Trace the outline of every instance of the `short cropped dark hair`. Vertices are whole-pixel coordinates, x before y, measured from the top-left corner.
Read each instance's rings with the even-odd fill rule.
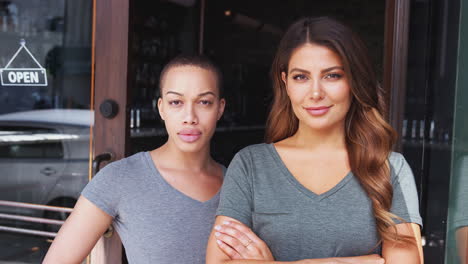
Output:
[[[163,82],[166,75],[169,70],[176,67],[188,66],[192,66],[201,68],[210,71],[215,74],[216,79],[217,83],[217,87],[219,91],[219,97],[223,99],[222,76],[220,69],[214,64],[214,62],[207,57],[203,55],[195,54],[180,54],[171,60],[165,65],[160,74],[158,96],[162,97],[161,91]]]

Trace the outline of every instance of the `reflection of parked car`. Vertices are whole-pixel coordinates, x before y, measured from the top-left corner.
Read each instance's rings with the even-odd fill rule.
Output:
[[[93,113],[88,110],[76,110],[52,109],[21,112],[0,115],[0,200],[4,200],[69,207],[73,207],[81,191],[88,181],[89,169],[89,157],[90,153],[89,142],[90,126],[93,121]],[[0,207],[2,212],[36,216],[43,216],[47,218],[64,219],[65,215],[60,215],[61,213],[16,208]]]

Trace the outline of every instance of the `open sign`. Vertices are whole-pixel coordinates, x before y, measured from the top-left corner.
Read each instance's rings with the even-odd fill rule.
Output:
[[[31,68],[9,68],[7,69],[0,69],[1,77],[1,82],[2,86],[47,86],[47,78],[45,69]]]
[[[0,68],[0,77],[2,86],[47,86],[47,78],[46,69],[43,68],[26,46],[26,42],[23,38],[20,42],[20,47],[13,56],[8,63],[4,68]],[[39,67],[37,68],[8,68],[22,50],[28,53],[28,54],[36,65]]]

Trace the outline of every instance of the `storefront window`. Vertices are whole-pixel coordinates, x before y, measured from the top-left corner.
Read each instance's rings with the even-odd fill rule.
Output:
[[[455,96],[455,107],[453,131],[453,150],[452,155],[453,159],[450,192],[450,197],[448,223],[446,263],[457,263],[464,264],[468,263],[468,113],[468,79],[466,72],[468,65],[468,1],[462,0],[461,9],[460,33],[458,58],[457,81]]]
[[[468,106],[468,79],[465,73],[468,65],[468,51],[466,47],[468,43],[468,1],[428,1],[411,1],[411,5],[405,114],[402,124],[402,150],[414,172],[420,197],[420,207],[424,222],[423,239],[425,263],[432,264],[446,263],[450,264],[467,263],[468,213],[468,117],[466,113]]]
[[[47,0],[35,1],[13,0],[0,0],[0,159],[0,263],[40,263],[60,227],[60,223],[65,220],[74,205],[82,190],[89,180],[90,140],[90,129],[93,124],[93,111],[91,111],[91,54],[92,32],[92,0]],[[50,206],[61,207],[61,211],[50,210]]]

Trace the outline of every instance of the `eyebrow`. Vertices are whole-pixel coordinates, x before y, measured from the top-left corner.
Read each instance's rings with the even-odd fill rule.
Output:
[[[198,97],[202,97],[207,95],[211,95],[210,94],[216,97],[216,95],[212,92],[210,91],[209,91],[202,93],[198,94]],[[176,92],[172,91],[169,91],[165,93],[167,94],[165,95],[170,94],[174,94],[179,96],[183,96],[183,94],[181,93]]]
[[[165,93],[167,94],[165,95],[170,94],[174,94],[179,96],[183,96],[183,94],[171,91],[169,91]]]
[[[206,92],[198,94],[199,97],[206,96],[206,95],[210,95],[210,94],[216,97],[216,96],[213,92],[209,91],[207,92]]]
[[[336,69],[339,69],[344,71],[344,67],[340,66],[335,66],[331,67],[321,70],[321,73],[325,73]],[[298,68],[294,68],[290,70],[290,73],[296,71],[297,71],[305,73],[310,74],[310,72],[306,70]]]

